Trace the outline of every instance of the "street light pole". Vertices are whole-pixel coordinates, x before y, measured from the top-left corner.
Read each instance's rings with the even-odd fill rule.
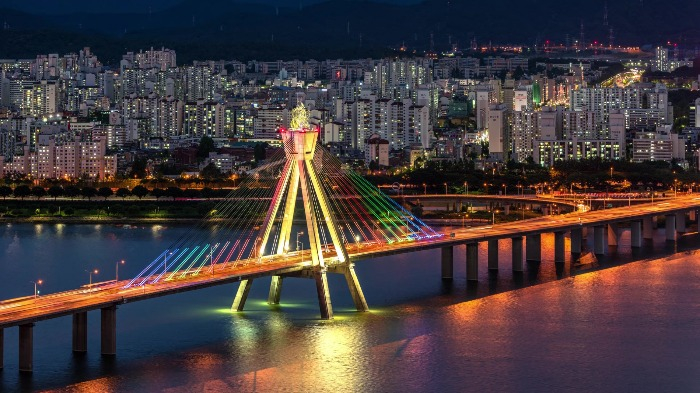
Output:
[[[119,265],[122,264],[122,265],[125,264],[125,261],[123,260],[116,262],[116,266],[115,283],[117,283],[119,281],[118,278]]]
[[[37,286],[42,284],[43,282],[43,280],[39,279],[41,280],[33,281],[29,281],[34,284],[34,298],[37,298],[38,296],[38,291]]]
[[[424,195],[427,195],[427,187],[426,183],[423,183],[424,191]]]
[[[93,270],[89,270],[91,271],[85,270],[85,271],[89,273],[89,286],[91,289],[92,285],[92,275],[94,274],[98,274],[99,272],[98,268]]]
[[[448,187],[447,183],[444,183],[445,189],[445,195],[449,194],[448,193]]]
[[[298,232],[297,231],[296,242],[296,247],[298,251],[300,249],[300,245],[299,236],[303,235],[305,233],[302,231]],[[301,244],[301,248],[300,253],[301,262],[303,262],[303,244]]]

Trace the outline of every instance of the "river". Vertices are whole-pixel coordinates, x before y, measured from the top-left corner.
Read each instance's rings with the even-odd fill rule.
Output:
[[[631,252],[628,233],[623,234],[619,247],[595,267],[572,268],[570,261],[558,268],[553,262],[553,236],[543,236],[543,263],[527,265],[526,273],[512,277],[509,244],[501,242],[501,269],[497,275],[486,271],[486,245],[480,246],[480,282],[466,285],[464,246],[456,250],[455,279],[451,284],[440,280],[440,255],[438,250],[361,261],[355,266],[372,312],[356,314],[343,278],[331,275],[329,281],[336,318],[332,321],[319,321],[313,280],[285,279],[280,307],[265,304],[270,279],[255,281],[244,313],[232,314],[229,309],[237,283],[120,306],[117,315],[117,357],[101,358],[99,351],[99,312],[89,312],[89,352],[82,357],[71,354],[71,317],[38,322],[34,329],[34,374],[28,376],[17,373],[17,328],[5,329],[5,369],[0,372],[0,391],[113,392],[221,392],[225,391],[352,392],[449,392],[478,391],[525,392],[533,391],[616,392],[700,391],[700,260],[695,249],[699,239],[695,234],[683,236],[675,246],[664,242],[661,230],[655,240],[640,251]],[[11,224],[0,227],[0,299],[33,294],[33,280],[42,279],[41,293],[56,292],[88,283],[88,269],[100,269],[94,281],[113,280],[116,260],[126,259],[119,273],[122,278],[136,275],[144,265],[186,231],[187,227],[154,225],[128,228],[105,225]]]

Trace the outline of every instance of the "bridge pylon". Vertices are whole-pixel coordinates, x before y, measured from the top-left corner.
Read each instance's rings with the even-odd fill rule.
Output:
[[[316,171],[314,160],[319,132],[318,128],[310,128],[307,120],[309,112],[301,105],[293,110],[292,128],[280,130],[285,150],[286,161],[280,173],[272,199],[256,240],[257,249],[255,251],[259,257],[263,256],[270,243],[270,253],[299,259],[300,263],[308,263],[308,267],[301,271],[283,276],[273,276],[268,299],[269,304],[279,304],[283,279],[287,277],[301,277],[312,278],[316,284],[321,317],[325,319],[333,319],[333,312],[327,277],[327,273],[337,273],[345,275],[353,300],[358,311],[368,311],[368,306],[348,254],[329,202],[329,197]],[[306,231],[292,232],[295,208],[300,193],[302,199],[306,225]],[[232,307],[234,311],[242,311],[250,288],[251,279],[241,283]],[[305,251],[299,237],[306,233],[310,248]],[[274,226],[279,226],[277,239],[271,239]],[[326,232],[330,237],[330,244],[325,236]],[[290,253],[293,248],[296,252]]]

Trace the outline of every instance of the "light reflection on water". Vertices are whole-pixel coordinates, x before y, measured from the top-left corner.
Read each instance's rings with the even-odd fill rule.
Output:
[[[16,370],[17,328],[5,330],[5,369],[0,374],[0,391],[52,389],[69,392],[146,391],[186,392],[199,391],[319,391],[323,392],[386,391],[532,391],[555,390],[580,391],[697,391],[700,314],[700,279],[698,256],[681,254],[652,262],[640,262],[570,276],[570,261],[558,272],[553,263],[552,235],[544,235],[543,263],[529,265],[521,278],[510,272],[510,242],[499,242],[500,271],[496,274],[486,269],[486,246],[480,246],[480,283],[466,285],[464,246],[455,251],[455,281],[447,285],[440,280],[439,250],[360,262],[355,266],[372,311],[357,315],[342,277],[329,277],[336,320],[329,322],[318,320],[315,289],[311,280],[285,279],[281,307],[269,307],[265,302],[270,279],[255,281],[245,312],[235,316],[228,311],[237,286],[228,285],[125,305],[118,312],[118,355],[113,361],[99,357],[99,313],[89,313],[89,353],[83,358],[70,355],[70,317],[36,323],[35,332],[35,375],[21,379]],[[0,248],[16,244],[13,261],[1,261],[0,277],[14,277],[0,286],[0,298],[23,296],[33,289],[23,283],[41,273],[49,293],[83,284],[82,264],[101,260],[106,269],[116,257],[129,260],[120,274],[133,275],[143,267],[137,263],[165,246],[187,229],[175,227],[118,228],[109,226],[46,226],[38,232],[32,225],[14,225],[0,229]],[[623,235],[617,252],[600,262],[604,267],[632,259],[628,235]],[[646,257],[670,253],[661,231],[655,244],[642,250]],[[678,243],[681,250],[697,245],[697,236],[687,236]]]

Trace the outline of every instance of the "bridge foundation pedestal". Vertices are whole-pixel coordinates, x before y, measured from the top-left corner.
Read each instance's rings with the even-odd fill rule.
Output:
[[[357,311],[364,312],[370,311],[368,305],[356,274],[354,268],[353,264],[349,264],[344,270],[343,272]]]
[[[666,240],[674,242],[677,240],[676,219],[676,214],[670,214],[666,215],[665,226]]]
[[[245,279],[240,282],[238,289],[231,308],[232,312],[238,312],[243,311],[243,309],[252,285],[252,280]]]
[[[317,293],[319,303],[321,318],[324,319],[333,319],[332,305],[328,286],[327,275],[326,271],[320,269],[314,272],[314,279],[316,283]]]
[[[83,353],[87,351],[87,312],[81,312],[73,314],[72,335],[72,348],[73,352],[78,353]]]
[[[466,275],[468,281],[478,281],[478,243],[468,243],[466,246]]]
[[[499,246],[497,238],[496,240],[488,240],[488,270],[498,270],[499,268],[498,264],[499,252],[498,248]]]
[[[631,236],[631,248],[640,248],[642,245],[642,221],[637,220],[630,222]]]
[[[618,245],[619,233],[619,228],[617,224],[616,223],[612,223],[607,225],[607,241],[608,246],[616,246]]]
[[[446,247],[442,247],[441,252],[441,260],[442,280],[453,280],[453,256],[454,252],[452,246],[448,246]]]
[[[570,252],[573,254],[582,254],[583,232],[584,227],[580,226],[576,228],[570,230]]]
[[[565,263],[565,232],[554,232],[554,247],[555,245],[554,259],[555,263]]]
[[[515,272],[523,272],[523,237],[515,237],[511,238],[512,244],[511,246],[512,250],[512,270]]]
[[[607,245],[606,231],[607,227],[598,225],[594,227],[594,253],[598,255],[603,255],[606,253]]]
[[[642,228],[643,232],[643,239],[650,240],[654,239],[653,238],[653,231],[654,227],[653,223],[654,221],[654,217],[644,217],[642,222],[643,222]]]
[[[529,262],[541,262],[541,234],[530,235],[526,236],[526,260]]]
[[[116,313],[117,307],[115,305],[107,307],[101,309],[101,354],[104,356],[111,356],[116,355]]]
[[[19,326],[19,372],[33,372],[33,330],[34,324],[30,323]]]
[[[282,285],[283,283],[283,277],[279,276],[272,276],[268,298],[268,304],[273,305],[278,305],[280,302]]]
[[[676,231],[679,233],[684,233],[687,231],[686,226],[686,213],[684,212],[679,212],[675,214],[676,224]]]

